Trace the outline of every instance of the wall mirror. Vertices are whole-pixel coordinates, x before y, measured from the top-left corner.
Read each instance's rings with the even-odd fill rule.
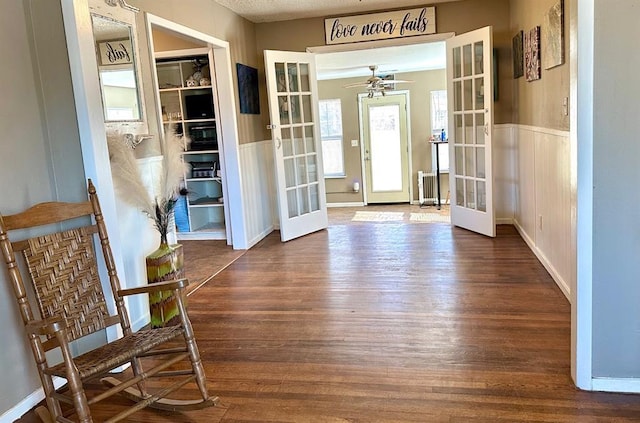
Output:
[[[122,121],[139,121],[143,118],[140,103],[140,93],[136,65],[134,44],[131,25],[99,15],[91,14],[93,34],[94,37],[105,122]]]

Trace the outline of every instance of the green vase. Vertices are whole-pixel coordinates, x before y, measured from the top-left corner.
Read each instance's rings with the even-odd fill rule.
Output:
[[[146,257],[147,279],[149,284],[182,278],[184,274],[183,263],[183,252],[182,245],[178,244],[170,245],[166,243],[161,243],[160,247],[155,251]],[[151,319],[151,326],[155,328],[162,327],[178,323],[179,319],[179,311],[176,298],[173,291],[169,290],[167,291],[158,291],[149,295],[149,299]]]

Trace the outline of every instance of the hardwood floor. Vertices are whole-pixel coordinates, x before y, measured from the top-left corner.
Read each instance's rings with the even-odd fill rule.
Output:
[[[640,422],[640,395],[591,393],[577,390],[570,379],[570,305],[512,226],[498,226],[498,237],[491,239],[443,224],[410,225],[387,222],[362,224],[333,224],[329,229],[283,244],[275,232],[242,256],[189,297],[189,309],[210,384],[210,391],[221,398],[220,407],[183,414],[146,410],[133,416],[131,421],[164,422]],[[20,422],[35,422],[32,412]],[[104,417],[104,408],[98,410],[97,421]]]

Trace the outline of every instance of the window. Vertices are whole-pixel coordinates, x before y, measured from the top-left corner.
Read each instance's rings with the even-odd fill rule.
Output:
[[[442,130],[448,131],[447,90],[439,90],[437,91],[431,91],[431,122],[432,134],[436,139],[440,138]],[[449,170],[449,144],[440,144],[438,147],[439,168],[441,173],[447,173]],[[432,169],[435,173],[436,165],[436,146],[432,145]],[[449,137],[445,134],[447,138]]]
[[[319,105],[320,125],[324,173],[325,177],[345,177],[343,151],[341,99],[330,99],[328,100],[320,100]]]

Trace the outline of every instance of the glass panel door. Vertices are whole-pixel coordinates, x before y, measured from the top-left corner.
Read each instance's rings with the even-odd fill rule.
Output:
[[[322,162],[319,145],[319,129],[317,123],[317,82],[315,78],[315,60],[313,54],[272,51],[265,51],[265,59],[272,134],[274,145],[280,216],[281,240],[286,241],[327,227],[326,203]]]
[[[449,88],[454,94],[449,103],[449,136],[451,163],[454,168],[450,173],[452,192],[451,220],[454,225],[462,227],[490,236],[495,236],[495,223],[492,197],[491,144],[491,136],[493,120],[492,77],[492,43],[491,28],[487,27],[447,40],[447,75]]]

